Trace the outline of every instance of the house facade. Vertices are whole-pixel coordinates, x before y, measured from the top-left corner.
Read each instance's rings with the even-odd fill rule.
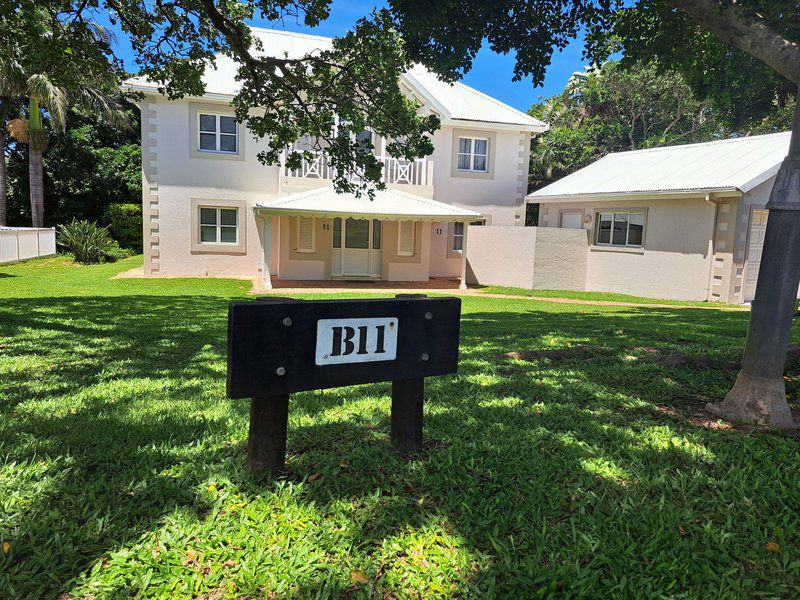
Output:
[[[433,136],[434,154],[411,162],[386,155],[386,141],[365,130],[384,166],[383,179],[389,189],[376,193],[375,199],[335,194],[330,185],[334,174],[324,156],[316,154],[295,171],[282,165],[264,166],[256,158],[268,140],[253,138],[242,124],[236,122],[230,103],[237,90],[235,62],[219,56],[217,66],[205,72],[205,97],[171,101],[143,77],[127,80],[125,88],[141,92],[145,274],[155,276],[204,275],[260,277],[265,288],[275,279],[292,280],[362,278],[420,282],[436,277],[464,277],[468,225],[523,225],[531,136],[546,129],[546,125],[463,84],[448,85],[420,67],[401,76],[400,85],[405,94],[419,104],[420,114],[438,114],[443,125]],[[303,56],[330,45],[329,38],[253,28],[253,35],[261,39],[264,48],[277,56]]]
[[[526,202],[539,204],[539,227],[583,230],[586,248],[581,274],[584,291],[608,291],[658,298],[747,303],[754,298],[768,214],[765,207],[779,166],[788,153],[790,133],[780,133],[688,145],[667,147],[612,154],[560,180],[527,196]]]

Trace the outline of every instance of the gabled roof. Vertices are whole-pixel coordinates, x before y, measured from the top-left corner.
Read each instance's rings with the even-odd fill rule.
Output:
[[[636,151],[613,153],[527,196],[528,202],[574,199],[585,197],[638,195],[647,193],[726,192],[747,192],[776,174],[781,163],[788,154],[790,132],[728,139],[704,143],[656,148]]]
[[[525,130],[544,132],[546,125],[530,116],[461,83],[450,84],[439,80],[434,74],[419,65],[401,77],[422,99],[431,103],[441,115],[443,120],[457,120],[516,125]],[[298,58],[332,48],[332,38],[252,27],[252,33],[263,45],[262,54],[268,56]],[[216,67],[208,67],[202,79],[206,87],[206,96],[223,99],[235,96],[240,86],[236,79],[238,64],[229,57],[218,55],[216,61]],[[142,91],[155,91],[159,86],[144,77],[132,77],[125,81],[124,87]]]
[[[545,131],[548,125],[536,119],[460,82],[449,83],[441,80],[433,73],[419,64],[403,75],[403,79],[419,92],[441,112],[445,120],[459,120],[520,125],[536,131]]]
[[[360,198],[352,193],[337,193],[331,185],[258,203],[254,206],[256,211],[265,214],[311,216],[326,218],[340,217],[371,218],[387,220],[438,221],[469,221],[482,217],[479,213],[391,188],[375,191],[374,199],[370,199],[365,193]]]

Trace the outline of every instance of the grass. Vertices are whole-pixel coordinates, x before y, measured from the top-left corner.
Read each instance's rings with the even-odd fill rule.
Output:
[[[734,306],[723,303],[712,303],[704,301],[693,301],[651,298],[608,292],[590,292],[563,290],[533,290],[521,288],[498,286],[488,286],[480,288],[480,293],[512,295],[545,298],[562,298],[578,300],[612,302],[620,302],[638,304],[657,304],[678,306],[730,308]]]
[[[479,297],[464,297],[460,373],[427,380],[424,452],[411,461],[402,460],[389,445],[389,384],[377,384],[292,395],[286,476],[251,478],[244,472],[248,403],[224,398],[226,305],[245,294],[248,283],[228,280],[110,280],[111,276],[139,260],[89,267],[52,259],[0,268],[0,598],[62,597],[413,597],[794,598],[800,588],[800,468],[797,437],[729,428],[708,421],[700,409],[705,401],[723,396],[736,373],[718,366],[675,366],[649,358],[658,352],[738,360],[749,315],[734,311],[578,305]],[[583,351],[524,361],[501,357],[504,352],[583,347]],[[788,392],[796,409],[800,372],[795,366],[787,375]]]

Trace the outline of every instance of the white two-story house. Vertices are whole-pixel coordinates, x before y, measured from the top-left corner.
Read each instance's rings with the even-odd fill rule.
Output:
[[[255,138],[235,118],[230,102],[237,90],[235,62],[220,56],[216,66],[205,73],[205,96],[172,101],[158,92],[157,86],[140,77],[127,80],[125,87],[145,94],[140,104],[142,120],[144,266],[146,275],[176,276],[183,275],[258,276],[266,289],[277,279],[286,281],[365,278],[395,281],[426,281],[432,277],[465,278],[468,225],[523,225],[531,136],[546,129],[543,123],[461,83],[449,85],[421,67],[401,75],[401,89],[420,105],[421,114],[437,113],[443,126],[433,135],[434,154],[411,162],[385,155],[385,141],[367,132],[384,167],[383,177],[388,189],[377,192],[374,199],[333,192],[329,163],[321,154],[292,171],[281,165],[263,166],[256,157],[267,141]],[[331,45],[329,38],[253,28],[253,34],[262,40],[265,51],[276,56],[300,57]]]

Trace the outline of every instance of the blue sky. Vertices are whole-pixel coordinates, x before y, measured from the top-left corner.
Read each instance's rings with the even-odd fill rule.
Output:
[[[549,96],[561,91],[572,73],[583,68],[584,63],[581,59],[582,44],[575,41],[562,52],[554,54],[552,62],[547,71],[543,86],[534,89],[531,78],[516,82],[512,82],[514,61],[513,55],[503,55],[492,52],[485,44],[473,64],[473,68],[463,79],[464,83],[492,96],[524,112],[541,96]],[[330,18],[313,29],[293,20],[288,19],[278,24],[262,20],[254,20],[251,25],[329,36],[341,35],[353,26],[357,19],[368,14],[376,3],[353,0],[333,0]],[[125,61],[129,70],[135,70],[131,51],[124,39],[124,34],[118,32],[118,52]]]

